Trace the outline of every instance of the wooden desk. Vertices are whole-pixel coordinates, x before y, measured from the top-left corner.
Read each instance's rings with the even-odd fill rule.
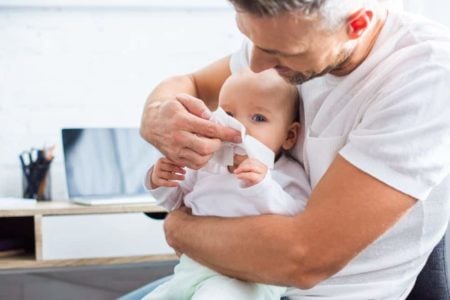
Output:
[[[156,212],[165,212],[162,208],[152,204],[131,204],[86,206],[63,202],[39,202],[32,204],[24,202],[24,205],[4,206],[0,203],[0,235],[6,231],[15,235],[27,237],[33,244],[33,250],[25,254],[12,257],[0,257],[0,270],[13,269],[45,268],[82,266],[97,265],[106,265],[136,263],[167,260],[175,260],[176,256],[171,254],[163,255],[154,255],[111,257],[103,257],[76,259],[43,259],[43,241],[42,222],[44,218],[51,216],[69,216],[92,215],[114,214],[131,213]]]

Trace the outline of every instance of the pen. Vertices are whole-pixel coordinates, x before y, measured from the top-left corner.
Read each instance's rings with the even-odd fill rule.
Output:
[[[52,161],[54,157],[53,152],[54,152],[55,144],[50,147],[44,147],[41,149],[32,148],[28,151],[24,151],[19,155],[23,176],[25,177],[26,187],[24,187],[24,198],[35,198],[38,200],[45,200],[45,190],[47,187],[48,173]]]

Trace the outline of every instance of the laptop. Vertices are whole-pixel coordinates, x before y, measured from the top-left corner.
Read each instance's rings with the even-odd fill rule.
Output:
[[[64,157],[64,166],[69,200],[80,204],[89,205],[144,203],[155,203],[155,199],[144,189],[144,177],[149,167],[154,164],[161,155],[159,151],[141,138],[138,128],[63,128],[61,132]]]

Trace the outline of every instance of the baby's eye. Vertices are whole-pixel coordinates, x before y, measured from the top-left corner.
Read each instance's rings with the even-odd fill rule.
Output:
[[[233,114],[232,113],[227,111],[226,114],[232,117],[233,117]]]
[[[253,120],[251,121],[259,122],[263,122],[267,121],[266,117],[260,114],[255,114],[253,115],[252,115],[251,119]]]

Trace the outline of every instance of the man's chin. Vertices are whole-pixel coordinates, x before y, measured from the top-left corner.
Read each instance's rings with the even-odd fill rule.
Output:
[[[321,72],[317,73],[312,72],[308,74],[304,74],[295,72],[287,79],[288,82],[294,84],[299,85],[316,78],[321,77],[331,72],[334,68],[332,67],[328,67]]]
[[[292,84],[296,84],[296,83],[292,81],[292,77],[288,76],[285,76],[280,74],[280,77],[283,77],[281,78],[287,82],[287,83]]]
[[[290,76],[282,77],[289,83],[295,85],[299,85],[304,83],[314,78],[314,76],[307,76],[300,74],[294,74]]]
[[[287,83],[296,85],[299,84],[296,80],[297,77],[295,73],[291,71],[289,72],[288,72],[281,70],[276,69],[278,74],[284,79]]]
[[[291,71],[282,70],[276,69],[279,75],[287,82],[294,85],[299,85],[318,77],[320,77],[328,73],[332,70],[332,68],[328,68],[323,71],[324,72],[316,73],[304,74],[302,73]]]

